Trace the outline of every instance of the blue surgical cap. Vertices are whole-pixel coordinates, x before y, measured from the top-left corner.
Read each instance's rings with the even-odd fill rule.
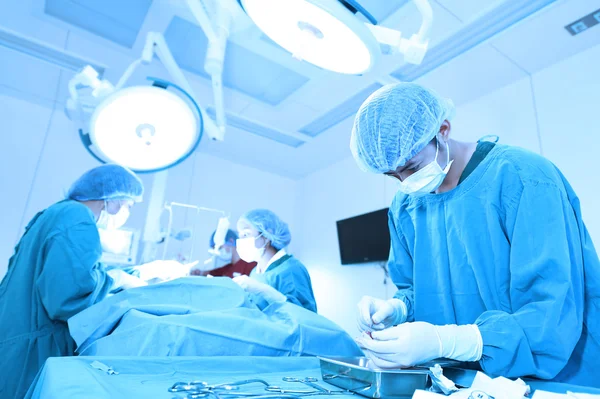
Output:
[[[437,134],[443,122],[452,118],[455,110],[452,101],[441,97],[433,91],[413,83],[399,83],[385,86],[373,93],[361,106],[355,118],[350,144],[351,151],[355,160],[363,170],[378,173],[393,171],[404,165],[424,148]]]
[[[70,188],[67,194],[68,199],[80,201],[103,200],[132,200],[136,202],[141,202],[144,190],[142,182],[133,172],[126,168],[119,165],[111,164],[107,164],[92,169],[81,176]]]
[[[230,229],[228,229],[228,230],[225,237],[225,244],[230,245],[236,246],[236,241],[238,238],[238,234],[234,231]],[[215,244],[214,238],[216,233],[216,231],[212,233],[212,234],[209,241],[209,246],[210,248],[214,248]]]
[[[270,241],[273,247],[278,250],[282,249],[288,246],[291,241],[291,233],[287,224],[280,219],[277,215],[270,211],[265,209],[258,209],[247,212],[240,219],[245,220],[259,231],[266,239]]]

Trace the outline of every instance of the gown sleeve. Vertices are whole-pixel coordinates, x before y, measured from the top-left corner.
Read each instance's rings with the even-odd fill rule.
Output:
[[[316,303],[312,289],[310,277],[304,266],[296,263],[291,260],[278,268],[274,274],[268,276],[267,283],[276,289],[287,298],[287,301],[315,312],[317,311]]]
[[[103,265],[98,262],[101,256],[98,235],[95,224],[81,223],[55,235],[47,242],[45,250],[42,271],[36,281],[37,292],[46,311],[51,319],[65,321],[76,314],[105,298],[111,288],[113,281],[107,274]]]
[[[581,335],[584,309],[584,287],[582,245],[579,232],[579,221],[565,191],[555,184],[530,182],[523,187],[521,193],[507,206],[506,233],[511,245],[509,262],[510,278],[509,283],[510,311],[486,311],[476,321],[483,339],[483,354],[480,364],[486,373],[508,377],[531,376],[546,379],[554,378],[566,365]]]
[[[388,268],[392,280],[398,289],[394,297],[404,302],[407,308],[407,321],[414,321],[414,310],[413,303],[414,299],[413,282],[413,261],[407,249],[406,244],[404,239],[397,230],[395,220],[393,214],[390,209],[388,221],[391,243],[388,264]]]

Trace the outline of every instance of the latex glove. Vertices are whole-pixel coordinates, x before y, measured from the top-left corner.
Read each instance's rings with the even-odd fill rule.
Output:
[[[190,273],[191,276],[208,276],[209,274],[209,272],[204,272],[197,268],[195,268],[191,270]]]
[[[133,268],[139,271],[141,279],[147,281],[154,279],[167,280],[171,280],[189,275],[190,271],[199,262],[195,262],[187,264],[181,264],[180,262],[173,260],[157,260],[149,263],[137,266]]]
[[[474,325],[467,325],[459,326],[455,325],[437,326],[424,322],[405,323],[382,331],[376,331],[369,334],[364,333],[361,337],[356,340],[359,346],[364,349],[365,354],[377,367],[384,368],[410,367],[430,361],[437,358],[446,358],[461,361],[478,361],[482,355],[483,342],[478,327]]]
[[[253,278],[246,275],[241,275],[233,278],[233,280],[236,283],[247,292],[258,295],[265,299],[268,303],[277,302],[284,302],[288,299],[285,296],[274,288]]]
[[[358,304],[358,314],[357,321],[358,327],[361,332],[365,331],[382,330],[401,323],[405,322],[407,317],[407,309],[405,304],[401,300],[394,298],[387,300],[378,299],[368,296],[364,296]]]
[[[120,269],[112,269],[107,271],[107,273],[113,280],[113,284],[110,292],[118,289],[126,289],[149,285],[145,281],[137,277],[131,275],[127,273]]]

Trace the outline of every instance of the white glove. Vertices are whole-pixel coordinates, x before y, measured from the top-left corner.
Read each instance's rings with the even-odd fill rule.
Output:
[[[181,264],[180,262],[173,260],[157,260],[152,262],[134,267],[134,269],[138,271],[142,280],[148,281],[154,279],[167,280],[171,280],[189,275],[190,271],[198,262],[187,264]]]
[[[401,323],[405,322],[407,317],[407,308],[403,301],[395,298],[386,301],[381,299],[366,296],[361,299],[358,305],[358,315],[357,319],[358,327],[361,332],[365,331],[382,330]]]
[[[214,270],[223,267],[228,263],[220,262],[215,261],[214,253],[210,249],[209,252],[213,256],[202,263],[195,262],[194,266],[190,271],[190,275],[205,276],[210,272]]]
[[[365,333],[356,340],[360,347],[364,349],[365,354],[377,367],[384,368],[410,367],[430,361],[437,358],[444,358],[467,362],[481,360],[483,344],[480,332],[476,325],[455,325],[437,326],[424,322],[414,322],[406,323],[381,331],[373,332],[369,335]]]
[[[113,280],[113,284],[111,290],[112,291],[119,289],[119,288],[124,289],[134,288],[148,285],[146,282],[139,278],[131,275],[127,273],[120,269],[112,269],[107,271],[107,273]]]
[[[253,278],[246,275],[241,275],[233,278],[233,280],[236,283],[247,292],[258,295],[265,299],[268,303],[279,302],[284,302],[288,299],[284,295],[272,287],[267,284],[260,282]]]

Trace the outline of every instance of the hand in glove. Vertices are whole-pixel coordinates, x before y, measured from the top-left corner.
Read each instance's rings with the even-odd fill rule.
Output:
[[[145,281],[137,277],[131,275],[127,273],[120,269],[112,269],[107,271],[107,274],[113,279],[113,283],[111,291],[114,291],[120,289],[126,289],[149,285]]]
[[[190,271],[198,262],[187,264],[181,264],[180,262],[173,260],[157,260],[152,262],[137,266],[135,268],[139,273],[141,279],[147,281],[155,279],[164,280],[171,280],[189,275]]]
[[[253,278],[246,275],[241,275],[233,278],[233,280],[236,283],[247,292],[258,295],[265,299],[268,303],[277,302],[284,302],[288,299],[286,297],[274,288]]]
[[[465,362],[472,361],[477,361],[481,358],[483,345],[481,335],[476,325],[453,325],[437,326],[424,322],[405,323],[382,331],[376,331],[369,334],[364,333],[357,341],[360,347],[364,349],[366,355],[377,367],[384,368],[410,367],[430,361],[437,358],[447,358]]]
[[[382,330],[406,321],[407,313],[406,305],[398,299],[394,298],[386,301],[381,299],[366,296],[361,299],[358,305],[358,314],[357,321],[358,327],[361,332],[365,331]]]

